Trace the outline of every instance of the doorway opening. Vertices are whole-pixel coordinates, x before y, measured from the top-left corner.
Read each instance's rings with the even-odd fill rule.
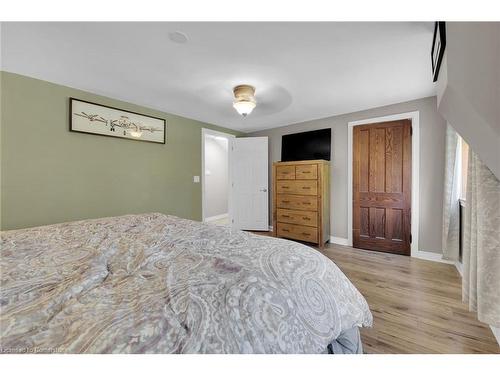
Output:
[[[229,150],[231,139],[235,137],[230,134],[220,132],[208,129],[202,129],[202,222],[210,222],[219,225],[227,225],[231,222],[230,199],[230,185],[231,181],[230,170],[230,159]]]

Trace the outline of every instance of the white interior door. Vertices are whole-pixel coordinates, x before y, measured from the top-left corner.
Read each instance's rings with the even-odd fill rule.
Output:
[[[236,229],[255,230],[263,230],[267,231],[269,223],[268,218],[268,137],[250,137],[248,138],[235,138],[231,140],[231,177],[232,181],[231,204],[232,227]]]

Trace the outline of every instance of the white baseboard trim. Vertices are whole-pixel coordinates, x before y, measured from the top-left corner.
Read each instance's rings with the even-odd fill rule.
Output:
[[[463,277],[463,264],[459,261],[455,261],[455,266],[461,277]]]
[[[348,239],[346,238],[331,236],[329,242],[332,243],[345,246],[348,246]]]
[[[205,222],[210,222],[226,218],[230,217],[228,213],[224,213],[226,214],[217,215],[205,218]]]
[[[491,329],[500,347],[500,327],[498,327],[490,326]]]
[[[416,252],[411,254],[411,257],[426,260],[450,264],[454,265],[456,263],[453,261],[447,260],[442,258],[442,254],[441,253],[437,253],[425,251],[420,251],[420,250]]]

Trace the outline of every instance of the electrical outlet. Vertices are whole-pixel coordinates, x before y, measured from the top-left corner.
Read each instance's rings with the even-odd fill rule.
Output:
[[[200,181],[200,176],[193,176],[193,182],[195,183],[199,183]]]

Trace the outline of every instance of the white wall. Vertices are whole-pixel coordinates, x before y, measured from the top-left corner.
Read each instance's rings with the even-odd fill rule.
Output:
[[[205,169],[204,173],[205,183],[205,218],[208,218],[228,213],[228,140],[221,137],[216,138],[209,135],[205,135]]]
[[[500,178],[500,23],[450,22],[446,22],[446,29],[447,42],[445,55],[439,75],[438,86],[438,106],[440,114],[446,119],[465,140],[472,149],[498,178]]]
[[[445,151],[445,144],[446,122],[437,111],[436,97],[430,97],[412,101],[326,118],[248,134],[248,136],[268,136],[270,147],[270,163],[281,160],[281,135],[330,127],[332,131],[331,190],[331,233],[333,237],[347,238],[347,189],[348,185],[347,164],[347,144],[348,122],[408,112],[419,111],[420,125],[420,195],[419,250],[440,253],[442,249],[441,241]]]

